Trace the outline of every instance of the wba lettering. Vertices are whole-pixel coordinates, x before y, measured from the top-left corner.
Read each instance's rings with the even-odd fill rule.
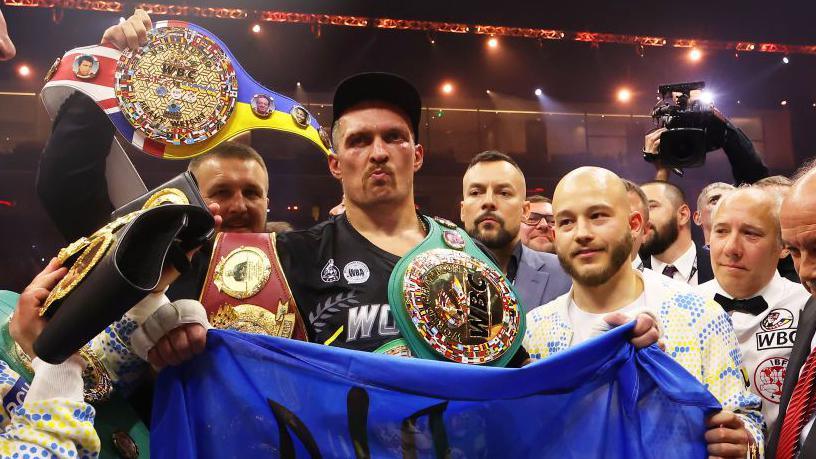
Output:
[[[796,333],[796,329],[784,329],[782,330],[760,333],[756,334],[757,345],[757,350],[775,349],[784,348],[792,348],[795,340]]]

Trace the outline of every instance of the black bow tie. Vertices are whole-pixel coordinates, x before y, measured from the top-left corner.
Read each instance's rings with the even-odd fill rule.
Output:
[[[719,294],[715,294],[714,300],[721,305],[726,312],[736,311],[754,315],[758,315],[767,309],[768,305],[766,301],[762,296],[758,296],[748,299],[739,300],[735,299],[731,299]]]

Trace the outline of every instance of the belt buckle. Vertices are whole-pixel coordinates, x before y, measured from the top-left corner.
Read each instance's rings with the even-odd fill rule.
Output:
[[[403,302],[407,315],[408,333],[420,339],[436,354],[449,361],[471,364],[489,364],[499,359],[512,348],[521,328],[521,315],[515,294],[497,269],[465,252],[442,248],[436,248],[417,255],[408,265],[403,278]]]

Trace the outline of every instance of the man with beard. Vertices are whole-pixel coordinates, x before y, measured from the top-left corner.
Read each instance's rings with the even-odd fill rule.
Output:
[[[713,279],[709,254],[693,242],[691,232],[691,212],[682,189],[668,182],[654,181],[641,185],[641,188],[649,200],[650,233],[644,240],[639,254],[645,266],[674,279],[694,286]]]
[[[552,229],[553,219],[552,204],[549,198],[539,195],[534,195],[527,197],[530,204],[530,210],[526,219],[522,221],[520,233],[522,243],[526,246],[536,251],[542,252],[555,253]]]
[[[638,253],[644,239],[649,233],[649,216],[648,199],[640,187],[632,181],[626,179],[622,179],[627,192],[627,196],[630,206],[631,212],[638,212],[643,218],[643,223],[640,230],[633,234],[633,244],[631,253],[632,267],[640,271],[645,278],[656,277],[660,280],[669,280],[676,289],[687,290],[691,288],[687,284],[671,279],[665,277],[649,268],[646,268]]]
[[[530,214],[530,203],[525,199],[526,187],[524,175],[514,160],[508,156],[497,151],[485,151],[475,156],[471,161],[463,178],[463,194],[460,217],[468,234],[485,245],[493,254],[507,277],[514,285],[520,297],[525,312],[546,303],[569,290],[571,282],[558,264],[557,257],[549,253],[536,251],[521,244],[520,227]]]
[[[582,167],[567,174],[556,187],[553,202],[555,218],[556,250],[560,262],[573,279],[573,290],[548,304],[528,313],[524,345],[533,359],[545,358],[588,340],[607,328],[612,317],[629,316],[646,311],[659,317],[666,352],[699,380],[722,403],[723,409],[706,420],[708,452],[711,456],[744,458],[750,453],[762,452],[764,423],[759,412],[760,400],[746,389],[741,372],[742,363],[736,336],[726,313],[717,304],[698,295],[673,288],[671,281],[644,277],[629,263],[634,236],[643,224],[643,217],[630,209],[625,187],[619,177],[607,170],[594,167]]]

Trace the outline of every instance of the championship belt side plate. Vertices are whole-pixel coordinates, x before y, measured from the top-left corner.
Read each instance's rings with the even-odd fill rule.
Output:
[[[274,233],[222,233],[216,236],[211,260],[200,301],[204,305],[211,323],[215,328],[289,338],[308,341],[305,326],[288,285],[276,253]]]
[[[62,266],[69,268],[67,275],[53,288],[40,311],[40,316],[47,315],[52,304],[68,295],[88,274],[107,252],[115,240],[118,231],[145,211],[166,204],[191,204],[188,195],[193,196],[194,204],[208,211],[194,184],[183,187],[184,191],[171,187],[167,187],[165,183],[157,189],[152,190],[131,205],[115,210],[112,214],[112,220],[89,236],[83,237],[60,249],[56,256]],[[185,172],[170,182],[182,180],[193,180],[189,173]],[[205,238],[212,234],[212,230],[201,236]]]
[[[203,154],[223,142],[251,129],[273,129],[305,137],[326,154],[332,154],[329,136],[312,115],[295,100],[265,88],[249,76],[223,42],[208,31],[194,24],[175,20],[157,21],[148,34],[147,44],[138,49],[121,52],[109,46],[99,45],[76,48],[65,53],[49,71],[41,96],[52,118],[71,92],[80,91],[91,97],[108,116],[119,133],[136,147],[153,156],[170,159],[184,159]]]
[[[115,219],[92,234],[60,251],[58,258],[69,271],[51,291],[40,310],[40,315],[50,318],[48,323],[33,345],[38,356],[49,363],[60,363],[113,323],[159,284],[164,266],[185,253],[179,248],[189,240],[198,241],[213,230],[215,220],[208,211],[197,206],[168,203],[158,204],[161,200],[153,200],[154,206],[129,213]]]
[[[437,222],[429,220],[429,234],[423,242],[400,260],[395,267],[389,282],[389,299],[398,326],[413,353],[418,357],[470,364],[505,366],[519,348],[525,327],[525,319],[516,294],[504,275],[461,229],[444,228]]]

